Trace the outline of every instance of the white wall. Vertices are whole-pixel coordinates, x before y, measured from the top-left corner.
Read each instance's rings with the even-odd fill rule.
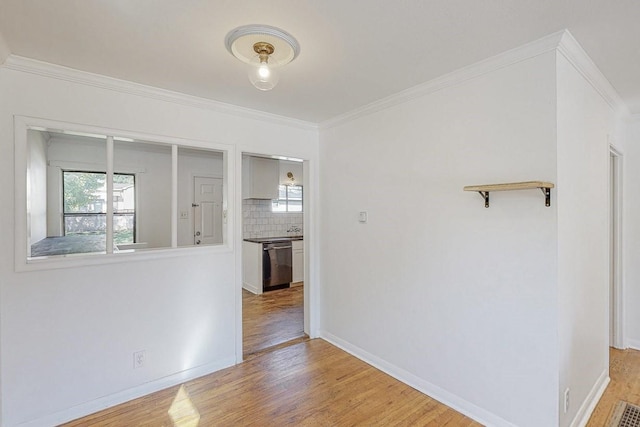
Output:
[[[0,65],[2,65],[10,54],[10,50],[2,34],[0,32]]]
[[[165,248],[171,246],[171,161],[171,147],[164,145],[142,144],[115,141],[114,146],[114,173],[135,173],[136,197],[136,226],[137,242],[146,243],[148,248]]]
[[[242,210],[239,180],[240,152],[271,153],[309,159],[314,166],[317,159],[317,130],[256,114],[230,113],[220,105],[208,107],[206,102],[169,102],[165,96],[140,96],[145,91],[136,86],[133,94],[109,89],[112,83],[88,85],[73,82],[77,75],[59,79],[44,76],[61,72],[53,67],[35,73],[21,72],[3,66],[0,71],[0,151],[12,154],[14,141],[14,114],[198,141],[204,144],[227,144],[232,154],[229,187],[230,250],[212,247],[184,249],[158,259],[129,258],[119,263],[16,273],[14,269],[14,160],[12,155],[0,155],[0,192],[5,197],[0,209],[0,231],[4,237],[0,245],[0,382],[2,413],[0,424],[7,427],[30,421],[35,425],[50,425],[159,388],[176,381],[215,370],[233,363],[240,357],[241,343],[236,340],[241,329],[239,311],[241,306],[240,251],[241,228],[236,217]],[[147,350],[145,368],[133,370],[133,351]]]
[[[34,131],[29,131],[27,136],[29,145],[28,176],[27,180],[28,184],[29,200],[28,218],[29,230],[29,245],[37,242],[47,237],[47,141],[42,133]]]
[[[558,289],[559,311],[560,377],[559,399],[561,403],[560,426],[569,425],[578,413],[582,404],[589,401],[606,382],[608,377],[609,314],[609,141],[616,128],[615,113],[602,97],[560,52],[557,59],[558,121],[558,169],[557,188],[558,210]],[[570,388],[570,409],[565,415],[563,408],[564,391]]]
[[[491,425],[550,426],[558,424],[557,301],[556,193],[552,193],[552,206],[547,208],[540,190],[491,193],[491,207],[486,210],[479,194],[461,191],[465,185],[533,180],[556,181],[556,148],[555,53],[549,52],[458,84],[321,131],[321,208],[322,335],[449,404]],[[368,211],[368,224],[358,223],[358,211]]]
[[[637,117],[629,123],[625,142],[623,162],[624,182],[624,221],[623,225],[624,255],[625,316],[625,341],[628,346],[640,350],[640,308],[637,303],[640,299],[640,264],[636,260],[640,259],[640,244],[638,244],[640,233],[640,194],[637,190],[637,184],[640,180],[640,117]]]
[[[600,143],[610,125],[610,113],[577,75],[550,51],[474,78],[320,131],[321,146],[315,128],[232,113],[219,105],[204,108],[201,102],[178,103],[109,89],[107,84],[86,85],[40,75],[0,67],[0,151],[12,153],[14,114],[228,145],[236,158],[229,182],[231,250],[199,249],[189,255],[42,271],[13,272],[14,236],[13,157],[0,155],[0,191],[8,201],[0,205],[0,230],[6,237],[0,245],[0,424],[8,427],[33,420],[33,425],[55,424],[93,409],[154,390],[169,382],[218,369],[239,358],[240,258],[241,220],[240,169],[242,152],[305,158],[305,258],[312,261],[304,282],[318,279],[317,254],[320,249],[323,289],[305,285],[305,299],[310,293],[321,301],[321,335],[426,392],[488,424],[528,426],[568,424],[603,366],[602,331],[596,324],[603,317],[602,302],[595,302],[603,275],[602,248],[580,248],[586,238],[598,245],[603,240],[600,207],[582,216],[586,201],[602,201]],[[557,182],[549,209],[539,191],[492,193],[489,210],[478,195],[461,191],[464,185],[535,179]],[[625,196],[628,301],[637,301],[640,271],[629,265],[635,256],[633,238],[640,228],[632,219],[640,204],[628,184]],[[629,302],[627,337],[640,339],[640,315]],[[639,150],[629,142],[626,154],[625,180],[635,182],[633,166]],[[572,408],[568,415],[560,414],[560,395],[566,385],[572,388]],[[582,177],[595,188],[594,200],[570,190]],[[148,357],[144,369],[132,370],[132,352],[145,349]],[[567,298],[577,298],[595,318],[583,326],[573,325],[587,314]],[[569,158],[588,130],[580,165]],[[595,262],[583,272],[568,257],[573,247],[582,262]],[[629,141],[640,139],[640,124],[630,130]],[[368,224],[357,223],[359,210],[369,212]],[[596,353],[575,364],[581,351]],[[317,198],[317,178],[322,180],[322,196]],[[587,169],[594,168],[594,176],[584,176]],[[586,272],[593,274],[582,288]],[[324,235],[320,247],[315,236]]]
[[[303,163],[291,161],[279,160],[279,181],[281,185],[291,184],[291,179],[287,175],[288,171],[292,173],[294,177],[294,181],[293,184],[298,185],[304,186],[304,182]]]

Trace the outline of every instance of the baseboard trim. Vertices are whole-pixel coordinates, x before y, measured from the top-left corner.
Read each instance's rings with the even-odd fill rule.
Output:
[[[640,341],[632,339],[627,339],[625,340],[626,348],[630,348],[636,350],[640,350]]]
[[[243,283],[243,289],[244,289],[252,293],[252,294],[256,294],[256,295],[261,293],[258,288],[248,283],[244,282]]]
[[[596,406],[606,389],[606,388],[610,381],[608,374],[608,367],[601,374],[579,409],[569,427],[585,427]]]
[[[505,427],[516,427],[512,423],[453,394],[382,359],[332,334],[325,331],[320,331],[320,337],[325,340],[402,382],[417,390],[486,426]]]
[[[215,362],[190,369],[119,392],[90,401],[37,419],[19,424],[17,427],[45,427],[62,424],[94,413],[131,400],[183,383],[234,365],[236,364],[235,357],[220,360]]]

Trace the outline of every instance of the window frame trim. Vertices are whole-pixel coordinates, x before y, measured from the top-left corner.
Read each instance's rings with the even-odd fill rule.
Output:
[[[102,171],[94,170],[61,169],[61,175],[62,181],[61,185],[62,193],[61,195],[62,199],[62,226],[61,228],[63,237],[67,235],[66,224],[65,219],[67,215],[74,216],[99,216],[104,215],[106,220],[107,212],[101,213],[84,213],[80,212],[76,213],[67,213],[65,210],[64,196],[65,198],[65,185],[64,174],[68,172],[73,173],[100,174],[105,175],[105,184],[107,179],[107,173]],[[138,242],[137,229],[137,214],[138,208],[137,199],[138,201],[137,193],[138,189],[136,184],[137,178],[137,174],[135,173],[113,172],[113,178],[117,175],[124,176],[130,176],[133,178],[134,194],[133,230],[133,243]],[[124,215],[131,215],[131,213],[119,213],[114,210],[111,216]]]
[[[19,272],[81,267],[82,266],[97,265],[208,254],[234,252],[235,231],[233,219],[235,215],[235,195],[233,189],[233,180],[235,176],[235,145],[223,143],[211,140],[207,141],[132,131],[46,119],[20,115],[14,115],[13,125],[14,133],[14,271]],[[117,141],[133,142],[137,140],[169,145],[172,149],[173,163],[172,174],[173,181],[172,190],[172,219],[171,223],[172,247],[147,249],[143,251],[128,250],[117,252],[104,252],[80,254],[60,255],[49,257],[31,257],[29,248],[28,191],[27,179],[29,150],[27,134],[27,130],[50,131],[87,136],[111,137]],[[223,192],[223,211],[227,220],[223,225],[223,243],[219,245],[189,246],[177,247],[177,229],[178,223],[177,200],[177,158],[178,148],[186,148],[216,151],[222,153],[223,177],[226,183]],[[107,167],[112,166],[113,158],[107,155]]]
[[[292,185],[280,184],[277,186],[281,187],[281,186],[286,188],[286,193],[285,191],[286,197],[285,202],[286,210],[282,211],[277,211],[273,210],[273,202],[277,200],[277,201],[284,200],[279,198],[272,200],[271,209],[271,213],[278,214],[302,214],[304,211],[304,202],[303,204],[304,196],[304,187],[301,185],[296,185],[298,184]],[[289,188],[294,186],[300,187],[302,194],[301,207],[301,211],[289,211]]]

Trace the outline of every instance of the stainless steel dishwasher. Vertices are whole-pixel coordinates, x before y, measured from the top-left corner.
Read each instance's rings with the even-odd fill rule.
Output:
[[[263,292],[277,289],[288,288],[292,279],[292,246],[290,241],[278,242],[263,243]]]

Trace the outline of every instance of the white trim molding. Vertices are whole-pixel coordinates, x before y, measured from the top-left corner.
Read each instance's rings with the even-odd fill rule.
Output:
[[[441,388],[366,351],[332,334],[325,331],[320,331],[320,337],[383,372],[455,410],[467,416],[484,425],[498,427],[515,427],[514,424],[496,415]]]
[[[613,260],[613,299],[612,303],[613,309],[613,337],[609,337],[616,349],[625,349],[625,300],[626,288],[624,278],[624,177],[624,157],[622,151],[616,148],[614,138],[609,138],[609,160],[615,162],[615,167],[613,171],[610,171],[610,178],[614,172],[615,176],[614,182],[610,182],[609,190],[616,193],[610,194],[615,204],[615,217],[610,218],[614,227],[612,231],[615,245],[614,249],[615,257]]]
[[[153,381],[110,395],[100,398],[33,420],[18,425],[21,427],[36,427],[62,424],[132,400],[207,375],[229,367],[235,365],[235,358],[227,358],[211,363],[190,369]]]
[[[159,88],[92,73],[11,54],[9,54],[2,67],[11,70],[28,73],[59,80],[66,81],[152,99],[208,110],[254,120],[258,120],[306,130],[317,130],[317,125],[313,123],[265,112],[208,99]],[[0,55],[2,52],[2,46],[0,41]]]
[[[467,81],[548,52],[555,51],[564,36],[569,31],[564,30],[547,36],[532,42],[481,61],[397,93],[320,123],[320,129],[326,129],[335,127],[353,120],[429,94],[450,87],[454,87]]]
[[[105,138],[115,136],[133,141],[151,141],[172,146],[172,163],[177,162],[178,147],[214,150],[223,154],[225,172],[222,177],[226,179],[228,187],[224,203],[228,206],[235,206],[233,199],[235,192],[230,177],[234,175],[235,164],[229,164],[229,159],[234,159],[236,146],[211,141],[210,142],[120,130],[24,116],[14,116],[14,216],[15,220],[14,235],[14,271],[18,272],[78,267],[184,256],[192,256],[208,253],[230,253],[234,251],[233,219],[228,220],[223,227],[223,235],[227,236],[223,244],[217,245],[178,247],[176,239],[172,239],[172,247],[141,251],[129,250],[116,252],[107,250],[103,252],[88,254],[74,254],[66,256],[41,257],[31,258],[27,255],[29,235],[27,192],[28,144],[27,130],[54,130],[71,134],[101,135]],[[172,204],[172,234],[177,233],[177,207]],[[235,212],[227,207],[228,217],[233,218]],[[177,169],[175,165],[172,170],[172,179],[175,179]],[[177,189],[172,186],[172,197],[176,197]],[[108,165],[112,156],[105,156]]]
[[[593,87],[611,107],[615,111],[620,113],[625,117],[631,116],[628,108],[619,95],[604,75],[598,68],[582,47],[567,29],[563,33],[557,49]]]
[[[307,130],[328,129],[361,117],[464,82],[483,75],[554,50],[564,55],[601,95],[612,108],[631,120],[640,122],[640,114],[630,114],[629,109],[603,74],[568,30],[562,30],[537,40],[494,56],[444,75],[324,121],[319,124],[287,117],[208,99],[83,71],[11,54],[0,33],[0,65],[4,68],[129,94],[223,113],[245,118],[264,121]]]
[[[608,368],[602,371],[602,372],[576,414],[569,427],[585,427],[590,417],[605,391],[610,381],[610,377],[608,375]]]
[[[636,350],[640,350],[640,340],[632,339],[627,338],[625,341],[627,348],[630,348]]]
[[[624,117],[635,117],[640,121],[640,114],[631,116],[627,107],[613,87],[568,30],[562,30],[532,42],[481,61],[413,87],[327,120],[319,124],[320,129],[328,129],[411,100],[447,88],[459,85],[467,81],[548,52],[556,51],[562,54],[584,77],[598,92],[612,108]]]

